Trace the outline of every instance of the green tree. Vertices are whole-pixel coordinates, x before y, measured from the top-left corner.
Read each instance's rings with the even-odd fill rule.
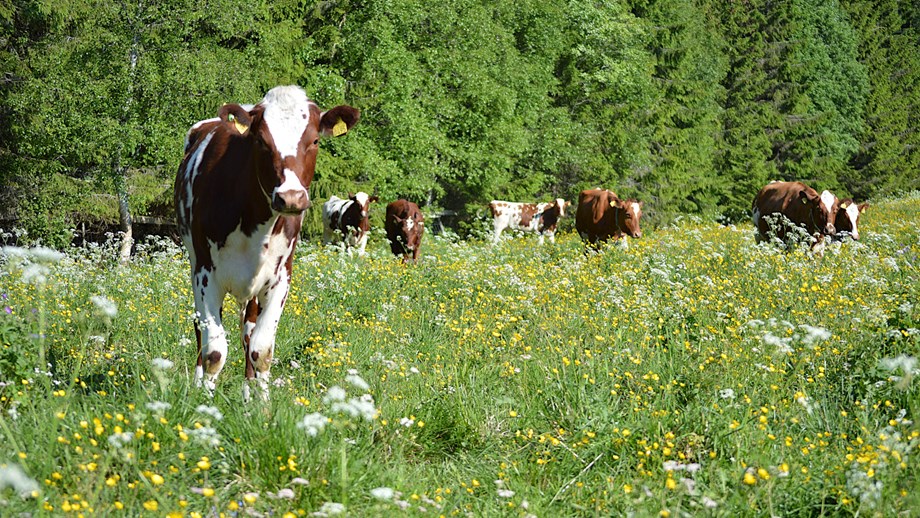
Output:
[[[859,50],[860,60],[869,71],[870,91],[865,103],[865,124],[859,135],[859,148],[850,161],[851,169],[844,174],[841,182],[847,192],[862,199],[877,195],[887,195],[920,187],[920,133],[918,129],[920,105],[920,36],[919,17],[911,23],[911,8],[920,13],[916,3],[899,0],[848,0],[845,4],[860,39]]]
[[[222,102],[256,102],[269,84],[298,78],[294,49],[300,32],[289,24],[279,23],[271,9],[236,0],[230,0],[204,5],[189,0],[114,2],[87,0],[51,7],[44,17],[49,29],[35,38],[22,56],[27,73],[21,83],[10,89],[7,101],[13,123],[10,129],[16,155],[22,158],[23,175],[38,179],[33,187],[39,200],[49,195],[45,188],[54,175],[94,179],[117,197],[121,229],[126,233],[122,258],[130,251],[131,213],[125,179],[128,169],[142,169],[161,176],[167,189],[181,156],[184,134],[194,121],[213,116]],[[55,212],[61,208],[48,201],[30,210]]]

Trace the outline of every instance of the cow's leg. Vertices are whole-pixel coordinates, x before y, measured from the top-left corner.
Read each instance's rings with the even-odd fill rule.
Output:
[[[224,293],[213,278],[212,272],[205,268],[197,268],[192,275],[193,294],[197,313],[196,330],[196,337],[198,341],[199,355],[196,367],[195,382],[198,386],[204,385],[209,392],[213,392],[216,378],[225,364],[228,350],[228,345],[225,331],[222,323],[221,312]]]
[[[501,235],[504,229],[504,227],[497,221],[495,221],[494,225],[492,243],[494,245],[498,243]]]
[[[286,275],[282,275],[281,279],[273,286],[269,288],[259,300],[261,311],[258,315],[250,338],[248,356],[254,370],[253,374],[260,391],[260,396],[263,401],[268,401],[269,392],[270,368],[274,350],[275,337],[289,288],[290,278]]]
[[[364,257],[366,254],[365,250],[368,239],[368,232],[363,232],[357,242],[356,246],[358,251],[358,255]]]
[[[257,318],[261,310],[256,298],[253,298],[240,309],[240,324],[245,366],[245,377],[243,385],[243,401],[247,403],[250,399],[250,380],[255,377],[255,371],[250,352],[250,346],[252,334],[257,322]]]

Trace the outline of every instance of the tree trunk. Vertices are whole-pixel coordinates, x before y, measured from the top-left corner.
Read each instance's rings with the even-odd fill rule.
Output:
[[[119,261],[123,264],[129,261],[133,244],[133,224],[128,201],[128,197],[126,181],[126,169],[119,166],[116,170],[115,184],[118,203],[119,217],[119,222],[122,233],[122,237],[120,245]]]
[[[119,222],[122,233],[122,237],[119,255],[119,261],[123,264],[129,261],[133,244],[133,227],[127,191],[127,167],[122,165],[122,148],[119,144],[113,163],[114,180],[119,212]],[[137,20],[144,4],[139,2],[134,21],[134,30],[133,39],[129,54],[129,77],[121,125],[130,124],[133,100],[134,84],[136,77],[136,71],[138,59],[139,34],[140,30],[137,26]]]

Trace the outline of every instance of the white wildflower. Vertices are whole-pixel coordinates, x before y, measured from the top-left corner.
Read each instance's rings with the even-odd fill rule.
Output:
[[[399,424],[405,427],[410,427],[415,423],[414,419],[408,418],[409,417],[404,417],[400,419]]]
[[[379,500],[388,501],[393,499],[395,492],[392,488],[386,487],[378,487],[371,490],[370,493],[373,497]]]
[[[133,438],[133,434],[126,432],[109,435],[108,440],[109,444],[117,448],[121,448],[128,444]]]
[[[497,491],[497,495],[501,498],[510,498],[514,496],[515,492],[511,490],[507,489],[498,489]]]
[[[335,502],[326,502],[320,507],[319,511],[312,513],[313,516],[327,517],[328,516],[343,514],[345,512],[345,508],[344,504],[339,503]]]
[[[293,490],[289,488],[281,488],[274,496],[275,498],[286,499],[292,499],[296,496]]]
[[[39,484],[25,473],[19,465],[0,465],[0,491],[10,487],[18,494],[23,497],[29,497],[39,490]]]
[[[93,295],[90,299],[102,315],[108,318],[113,318],[117,315],[118,309],[116,303],[104,296],[98,295]]]
[[[724,399],[734,399],[735,395],[734,389],[728,388],[727,389],[723,389],[719,391],[719,396]]]
[[[207,405],[200,405],[196,408],[196,412],[207,415],[214,419],[219,421],[223,419],[223,415],[219,409],[213,406]]]
[[[305,430],[306,433],[311,437],[315,437],[324,430],[327,423],[327,418],[323,415],[319,413],[312,413],[305,416],[304,417],[301,422],[297,423],[297,427]]]
[[[799,326],[806,331],[806,336],[803,338],[803,342],[810,345],[818,341],[823,341],[828,339],[832,336],[831,332],[825,329],[804,324]]]
[[[357,370],[353,369],[350,369],[345,379],[349,383],[359,389],[359,390],[366,391],[370,388],[366,381],[358,375]]]
[[[162,370],[166,370],[170,369],[174,366],[173,362],[167,359],[158,357],[152,360],[152,364],[155,369]]]
[[[346,393],[344,389],[338,386],[333,386],[328,389],[326,394],[323,399],[324,404],[329,405],[333,403],[340,402],[344,402],[346,397]]]
[[[215,447],[219,446],[221,438],[219,433],[212,427],[203,426],[203,427],[193,429],[188,432],[188,435],[196,442],[202,445],[210,447]]]
[[[157,401],[152,401],[145,404],[146,408],[152,412],[158,415],[162,415],[163,413],[171,408],[171,404],[167,402]]]

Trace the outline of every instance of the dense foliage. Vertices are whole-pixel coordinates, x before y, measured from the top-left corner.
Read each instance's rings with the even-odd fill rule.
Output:
[[[243,361],[234,301],[224,305],[232,347],[212,399],[191,383],[196,351],[187,255],[171,243],[141,248],[130,263],[117,264],[107,246],[53,250],[0,250],[0,516],[331,516],[439,516],[568,517],[907,516],[920,506],[920,368],[920,193],[895,200],[876,200],[863,217],[861,241],[830,244],[821,258],[799,249],[783,253],[770,243],[755,244],[751,223],[729,226],[686,219],[587,257],[576,234],[565,231],[554,246],[537,246],[535,238],[505,239],[497,245],[448,235],[426,236],[419,265],[404,265],[392,256],[380,231],[373,233],[366,258],[352,257],[333,247],[302,242],[295,259],[293,282],[277,338],[270,402],[242,402]]]
[[[80,218],[118,216],[117,200],[136,214],[169,215],[171,180],[188,126],[215,113],[222,102],[255,102],[272,85],[300,83],[323,107],[346,101],[362,110],[364,119],[348,138],[324,143],[313,198],[360,189],[377,192],[384,200],[404,196],[428,206],[474,216],[491,199],[536,200],[559,196],[574,200],[579,189],[598,185],[645,200],[647,217],[658,224],[688,213],[734,221],[746,216],[754,192],[770,179],[800,180],[862,199],[920,187],[920,8],[909,0],[622,0],[607,2],[522,0],[513,2],[392,0],[251,3],[239,0],[141,2],[8,0],[0,3],[0,184],[0,219],[16,218],[33,236],[53,245],[67,244],[66,228]],[[143,176],[155,177],[155,192],[131,182]],[[310,214],[307,229],[315,231],[317,216]]]

